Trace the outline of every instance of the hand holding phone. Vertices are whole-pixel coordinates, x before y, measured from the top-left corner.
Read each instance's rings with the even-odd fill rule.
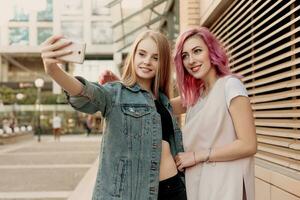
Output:
[[[66,62],[77,63],[82,64],[84,61],[86,45],[87,44],[83,43],[72,42],[71,44],[63,48],[63,50],[68,50],[72,51],[72,53],[62,56],[56,58],[58,59]]]

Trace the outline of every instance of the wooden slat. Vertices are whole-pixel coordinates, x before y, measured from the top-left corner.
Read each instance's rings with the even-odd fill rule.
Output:
[[[275,128],[258,127],[260,126],[256,127],[256,132],[258,135],[275,136],[285,138],[289,138],[300,139],[300,130],[295,129],[291,129]]]
[[[253,104],[252,107],[253,110],[261,110],[270,109],[283,108],[300,107],[300,99],[295,99],[293,100],[281,101],[275,102],[261,103],[257,104]]]
[[[300,120],[293,120],[273,119],[255,119],[255,125],[258,126],[272,127],[276,127],[293,128],[300,128]]]
[[[254,19],[251,23],[245,25],[243,30],[240,31],[243,31],[247,29],[245,28],[250,28],[251,26],[251,30],[249,32],[228,45],[227,46],[228,49],[230,49],[229,53],[231,54],[232,52],[241,47],[244,46],[251,41],[252,42],[249,37],[251,35],[256,37],[258,36],[267,30],[271,28],[281,21],[283,19],[296,12],[299,8],[295,8],[295,10],[293,10],[286,14],[282,17],[278,19],[277,19],[273,22],[263,29],[258,32],[255,33],[256,29],[260,28],[260,27],[286,8],[296,0],[292,0],[294,1],[289,1],[289,3],[284,6],[279,10],[275,12],[267,18],[255,26],[252,25],[260,18],[258,18]],[[273,35],[279,32],[297,22],[296,18],[295,20],[292,20],[288,23],[274,31],[272,35]],[[267,35],[257,41],[256,41],[252,44],[255,45],[259,44],[269,38],[270,38],[270,35]],[[273,4],[275,5],[271,6],[268,10],[272,10],[270,8],[272,8],[277,5]],[[263,16],[266,12],[265,10],[260,16]],[[235,46],[234,47],[235,43],[239,44]],[[242,41],[238,43],[239,39],[240,40]],[[235,57],[234,55],[233,58]]]
[[[248,17],[244,20],[242,21],[246,22],[253,17],[256,13],[261,13],[254,19],[252,19],[250,23],[244,24],[246,23],[241,23],[238,25],[234,24],[237,28],[229,32],[228,37],[225,36],[223,40],[222,40],[226,45],[226,41],[232,41],[232,40],[236,35],[240,35],[242,32],[251,27],[251,31],[253,27],[254,28],[255,28],[253,25],[260,19],[268,12],[274,8],[274,7],[280,3],[281,2],[276,2],[271,6],[267,9],[263,11],[261,9],[270,1],[266,1],[255,10],[253,11],[249,9],[250,10],[250,14],[248,14]],[[233,35],[232,33],[237,30],[240,30]],[[257,27],[261,26],[262,22],[256,26]],[[232,37],[228,38],[230,36]],[[241,36],[244,37],[246,36]],[[257,2],[259,2],[258,0]]]
[[[299,162],[294,162],[296,163],[290,163],[290,167],[291,169],[295,169],[299,171],[300,171],[300,166]]]
[[[285,138],[278,137],[272,136],[268,136],[258,135],[257,138],[258,142],[267,144],[272,145],[278,146],[286,148],[289,148],[291,145],[296,143],[296,141],[295,139]],[[293,149],[296,150],[300,150],[298,149]]]
[[[294,90],[283,92],[276,93],[272,94],[256,96],[252,97],[250,97],[250,102],[253,103],[265,102],[278,100],[287,98],[291,97],[295,97],[300,96],[300,89],[295,89],[297,90]]]
[[[233,42],[227,45],[226,44],[226,48],[230,49],[229,53],[232,53],[232,50],[240,48],[241,46],[245,46],[249,41],[252,41],[249,39],[249,35],[253,34],[254,32],[264,24],[265,24],[271,19],[279,13],[289,5],[285,5],[285,6],[280,9],[280,10],[273,13],[273,14],[266,18],[256,26],[252,26],[250,31],[249,31],[247,35],[243,35],[245,36],[239,38]],[[299,8],[300,7],[296,7],[296,8],[287,13],[283,16],[282,17],[277,19],[273,22],[267,26],[262,30],[254,34],[256,37],[260,35],[267,30],[275,26],[279,23],[285,18],[291,15],[296,12]],[[292,20],[288,23],[280,28],[279,29],[283,30],[282,27],[289,26],[297,21],[297,17],[295,20]],[[291,2],[291,3],[296,0],[292,0],[294,1],[288,1]],[[275,33],[276,33],[276,31],[272,32]],[[239,44],[237,47],[236,44]]]
[[[293,79],[295,80],[291,80],[274,84],[271,84],[269,85],[247,90],[249,95],[257,94],[265,92],[269,92],[275,90],[281,89],[285,89],[293,87],[300,86],[300,79]],[[268,78],[266,78],[272,80],[272,77]],[[298,71],[300,72],[300,68]]]
[[[289,22],[283,26],[282,26],[274,32],[271,34],[273,35],[282,30],[286,28],[287,28],[295,23],[300,20],[300,15],[299,17]],[[229,65],[232,69],[232,71],[235,71],[239,69],[240,68],[233,68],[231,64]],[[263,41],[263,39],[267,39],[268,38],[266,35],[265,37],[259,40],[259,41]],[[231,55],[230,53],[229,55]]]
[[[231,68],[232,71],[234,71],[244,68],[244,67],[254,63],[264,58],[274,54],[277,52],[278,52],[286,48],[296,44],[296,43],[300,42],[300,38],[298,38],[282,45],[274,47],[271,51],[269,51],[266,53],[254,58],[249,61],[242,63],[244,64],[239,65],[236,67]],[[291,51],[293,52],[292,49]]]
[[[278,147],[273,145],[263,144],[259,144],[258,149],[258,150],[270,153],[277,155],[286,157],[287,158],[293,159],[297,161],[299,161],[300,159],[300,155],[299,151],[286,148]]]
[[[300,70],[299,72],[300,69],[295,69],[297,70],[292,70],[268,77],[269,78],[258,79],[252,82],[248,83],[245,84],[246,88],[257,86],[265,84],[282,79],[283,78],[294,76],[299,74]],[[247,76],[242,78],[242,81],[247,81],[252,79],[257,78],[260,76],[267,75],[267,74],[275,72],[282,69],[289,68],[299,63],[300,63],[300,58],[293,60],[277,66],[263,70],[252,75]]]
[[[267,48],[271,47],[280,41],[281,41],[284,39],[289,38],[299,31],[300,29],[300,27],[296,28],[298,29],[294,29],[287,33],[275,39],[270,42],[266,43],[262,46],[256,49],[250,53],[246,54],[246,55],[241,57],[237,59],[234,59],[237,55],[247,51],[262,43],[262,41],[263,41],[271,37],[272,37],[273,34],[265,36],[265,37],[248,46],[242,50],[238,52],[235,56],[230,57],[231,61],[230,65],[232,66],[247,58],[250,58],[261,51]]]
[[[266,136],[262,137],[263,136],[257,136],[257,140],[259,144],[259,146],[263,146],[262,145],[261,143],[270,144],[278,146],[286,147],[288,148],[290,143],[292,142],[288,141],[284,141],[286,140],[290,140],[288,139],[279,139],[275,140]]]
[[[222,14],[212,27],[211,30],[216,36],[219,36],[219,32],[226,28],[226,23],[227,23],[232,19],[232,15],[237,12],[238,9],[239,11],[241,4],[242,6],[245,2],[245,0],[238,0],[231,4],[231,5],[224,14]],[[229,11],[231,12],[226,12]],[[216,26],[214,25],[217,24]]]
[[[260,44],[271,37],[272,37],[273,33],[272,35],[267,35],[260,39],[254,42],[253,43],[230,57],[231,60],[238,61],[234,59],[236,57],[251,49]],[[299,31],[299,28],[296,28],[278,38],[277,38],[274,40],[255,50],[255,52],[257,52],[277,43],[285,38],[290,37],[295,34],[295,33]],[[251,52],[250,54],[252,57],[253,53],[253,52]]]
[[[251,67],[246,68],[238,73],[238,74],[243,75],[245,75],[247,73],[263,68],[269,65],[279,61],[283,59],[288,58],[295,55],[296,54],[300,52],[300,48],[298,48],[292,51],[290,51],[274,58],[268,60],[257,65],[255,65]],[[233,71],[232,69],[231,71]]]
[[[282,110],[278,111],[274,110],[275,111],[255,111],[253,114],[255,118],[289,118],[300,117],[300,110]]]
[[[300,150],[300,141],[298,140],[297,140],[292,144],[291,143],[290,148],[293,149]],[[300,155],[300,152],[299,153]]]
[[[221,40],[226,40],[230,35],[240,28],[241,24],[242,23],[238,24],[238,21],[246,16],[248,16],[247,18],[242,21],[246,21],[250,19],[251,19],[255,12],[251,12],[255,6],[260,2],[258,1],[257,1],[248,8],[246,12],[244,11],[243,10],[253,1],[248,1],[242,5],[244,6],[242,7],[240,7],[238,11],[234,13],[233,17],[230,18],[233,20],[228,20],[227,24],[224,24],[225,30],[221,31],[223,32],[217,35],[223,39]],[[268,3],[271,0],[266,0],[264,4]],[[237,16],[239,20],[234,20]],[[233,34],[236,35],[238,34]]]
[[[259,151],[255,156],[264,160],[278,164],[283,166],[297,170],[300,170],[300,163],[299,161],[295,161],[292,159],[286,158],[282,156],[278,156],[270,153],[264,152]]]

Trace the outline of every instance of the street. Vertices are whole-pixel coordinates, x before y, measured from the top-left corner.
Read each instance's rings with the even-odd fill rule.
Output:
[[[43,136],[42,140],[39,144],[36,139],[17,143],[18,144],[4,145],[0,145],[0,200],[48,200],[87,199],[93,188],[93,182],[95,178],[96,168],[98,164],[97,158],[100,146],[101,136],[95,136],[87,137],[83,135],[62,136],[60,142],[54,141],[53,136]],[[84,181],[86,184],[79,184]]]

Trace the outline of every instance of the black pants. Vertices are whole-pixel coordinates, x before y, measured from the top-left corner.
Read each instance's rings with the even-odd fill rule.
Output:
[[[180,174],[178,174],[174,176],[165,180],[159,182],[159,189],[158,196],[158,200],[187,200],[186,191],[185,186],[179,175]]]

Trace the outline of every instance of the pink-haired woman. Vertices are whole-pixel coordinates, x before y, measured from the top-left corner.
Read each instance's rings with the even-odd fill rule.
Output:
[[[176,157],[176,163],[179,170],[185,169],[187,196],[189,200],[240,200],[245,199],[250,200],[254,200],[254,163],[253,156],[257,150],[257,144],[255,127],[250,102],[245,88],[237,76],[231,73],[228,66],[228,58],[224,49],[213,34],[207,28],[202,27],[189,30],[180,35],[177,41],[174,60],[176,65],[177,81],[181,97],[171,101],[175,113],[180,114],[186,112],[186,120],[183,130],[183,140],[185,152],[179,153]]]

